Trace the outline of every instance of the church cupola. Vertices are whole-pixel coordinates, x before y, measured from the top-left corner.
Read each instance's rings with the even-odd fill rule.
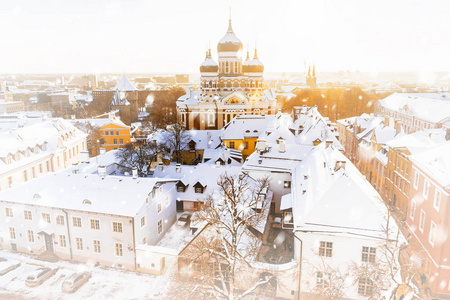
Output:
[[[249,56],[249,52],[247,49],[247,56],[245,61],[243,62],[242,66],[242,70],[245,74],[246,73],[248,72],[250,60]]]
[[[217,51],[220,52],[238,52],[243,50],[243,45],[241,41],[237,37],[234,33],[232,28],[231,19],[230,17],[229,22],[229,26],[227,32],[224,37],[220,40],[217,46]]]
[[[248,68],[248,72],[255,73],[263,73],[264,71],[264,66],[260,60],[258,58],[257,53],[257,49],[255,49],[255,52],[254,57],[249,63]]]
[[[219,68],[217,63],[214,60],[211,55],[211,50],[209,49],[210,50],[206,52],[206,56],[205,59],[200,66],[200,72],[203,73],[217,73]]]

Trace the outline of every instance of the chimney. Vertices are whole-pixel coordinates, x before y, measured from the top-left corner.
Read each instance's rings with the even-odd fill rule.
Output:
[[[78,174],[79,172],[79,170],[78,163],[73,163],[72,166],[72,173],[74,174]]]
[[[155,169],[150,169],[149,174],[151,176],[155,175],[154,174]]]
[[[89,157],[89,152],[87,151],[81,151],[81,163],[88,163],[90,162]]]
[[[105,177],[107,175],[106,172],[106,166],[98,166],[98,175],[102,177]]]
[[[178,163],[176,165],[176,172],[179,173],[181,172],[181,165],[182,164]]]
[[[395,120],[394,125],[394,127],[396,131],[396,135],[400,133],[402,125],[402,122],[399,120]]]
[[[138,175],[138,171],[136,167],[133,167],[132,170],[132,177],[133,179],[137,179]]]
[[[336,161],[335,171],[337,171],[342,168],[345,169],[346,163],[346,161]]]
[[[258,139],[257,142],[256,147],[258,152],[259,151],[264,151],[266,147],[266,140],[262,139]]]
[[[446,128],[446,132],[445,139],[446,141],[450,141],[450,128]]]
[[[331,140],[326,140],[326,148],[327,148],[333,145],[333,141]]]
[[[102,147],[98,150],[100,150],[100,155],[102,155],[106,153],[106,149]]]
[[[279,139],[279,152],[281,153],[285,153],[286,149],[286,143],[284,139]]]
[[[389,127],[389,123],[390,117],[389,116],[385,116],[384,126],[385,125],[387,127]]]

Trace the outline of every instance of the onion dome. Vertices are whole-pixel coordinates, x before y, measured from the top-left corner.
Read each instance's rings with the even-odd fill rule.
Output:
[[[249,55],[249,51],[247,51],[247,56],[245,60],[242,64],[242,71],[245,73],[247,73],[249,68],[248,69],[250,61]]]
[[[228,30],[224,37],[220,40],[217,46],[217,51],[220,52],[237,52],[242,50],[243,49],[243,45],[242,43],[237,37],[234,33],[232,27],[231,22],[231,18],[229,21],[229,25]]]
[[[211,55],[211,50],[210,50],[206,52],[206,56],[205,59],[200,66],[200,72],[218,72],[218,65],[214,60]]]
[[[255,48],[255,54],[253,59],[248,63],[247,72],[257,73],[261,73],[264,72],[264,66],[258,58],[257,55],[257,51]]]

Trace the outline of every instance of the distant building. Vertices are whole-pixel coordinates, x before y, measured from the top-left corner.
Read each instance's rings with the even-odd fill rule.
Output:
[[[217,64],[212,57],[211,50],[207,51],[205,59],[200,67],[201,77],[201,89],[197,91],[187,90],[187,94],[179,98],[177,102],[177,112],[179,120],[188,129],[220,129],[236,116],[245,114],[256,115],[273,115],[276,111],[276,95],[273,89],[265,89],[263,77],[264,67],[258,58],[256,48],[253,59],[250,59],[248,50],[246,60],[242,62],[241,53],[244,47],[233,31],[230,18],[227,32],[217,45],[219,59]]]
[[[189,75],[190,74],[178,74],[174,77],[176,78],[176,83],[179,84],[188,83],[190,82]]]
[[[4,113],[8,114],[13,113],[24,111],[24,104],[23,102],[15,101],[10,101],[0,100],[0,113]]]
[[[309,65],[308,75],[307,73],[306,81],[306,85],[310,87],[311,88],[315,88],[317,85],[317,79],[315,73],[315,66],[314,64],[312,71],[312,75],[311,72],[311,68]]]

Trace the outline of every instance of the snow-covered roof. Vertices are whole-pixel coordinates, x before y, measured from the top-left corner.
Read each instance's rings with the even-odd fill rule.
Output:
[[[126,93],[123,91],[116,90],[116,91],[113,96],[110,103],[112,107],[113,106],[117,106],[130,105],[130,103],[126,98]]]
[[[113,90],[124,91],[136,91],[137,89],[135,87],[126,76],[125,74],[116,85]]]
[[[22,184],[20,187],[16,187],[0,192],[0,200],[13,202],[17,203],[64,209],[108,214],[121,216],[134,217],[145,203],[148,196],[157,182],[173,182],[173,180],[167,180],[155,178],[142,178],[132,179],[131,177],[117,176],[107,176],[103,178],[97,175],[75,174],[62,173],[57,173],[49,174]],[[87,199],[92,204],[84,204],[83,201]]]
[[[226,125],[223,129],[223,133],[222,140],[242,140],[245,138],[256,138],[260,136],[268,126],[268,123],[273,122],[275,115],[260,116],[262,115],[241,115],[236,117]]]
[[[389,110],[406,113],[410,115],[413,115],[418,118],[435,123],[439,122],[448,117],[450,117],[450,94],[446,93],[395,93],[383,99],[378,101],[379,105]]]
[[[444,187],[450,187],[450,141],[446,141],[446,142],[419,153],[410,156],[409,159],[424,172],[429,176],[440,183]]]
[[[392,140],[387,142],[387,146],[394,148],[406,148],[412,154],[414,154],[436,145],[445,142],[446,131],[442,129],[430,129],[426,130],[418,131],[408,135],[402,135]]]
[[[77,119],[67,120],[73,124],[75,124],[79,122],[82,123],[88,123],[93,126],[103,127],[110,124],[116,125],[120,127],[127,128],[131,128],[120,120],[120,118],[116,117],[111,117],[113,118],[108,118],[88,119]]]

